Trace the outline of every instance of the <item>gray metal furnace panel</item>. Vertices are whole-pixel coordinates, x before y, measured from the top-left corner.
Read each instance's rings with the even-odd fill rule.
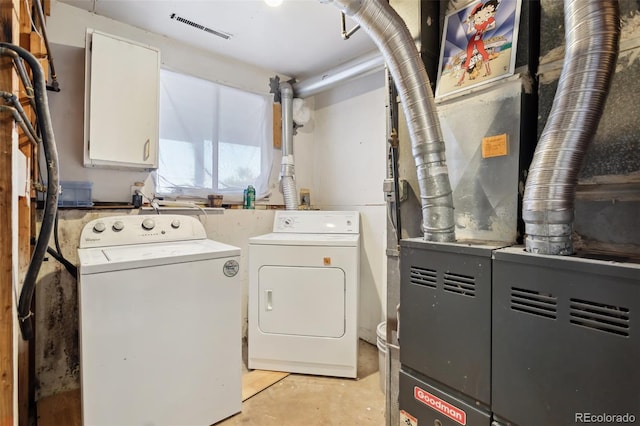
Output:
[[[532,134],[524,131],[530,124],[525,114],[531,100],[522,88],[530,83],[525,76],[502,81],[473,96],[464,96],[438,104],[437,110],[446,147],[446,155],[453,196],[456,235],[458,239],[488,240],[515,243],[519,236],[519,184],[523,181],[536,142]]]
[[[426,242],[419,239],[401,240],[400,343],[400,360],[402,364],[465,394],[486,406],[490,405],[491,295],[491,253],[500,245],[490,245]]]
[[[640,310],[640,265],[595,260],[576,257],[547,256],[528,254],[521,247],[499,250],[494,253],[493,274],[492,408],[495,414],[521,426],[556,425],[580,423],[578,416],[587,414],[631,415],[640,420],[640,326],[637,321]]]
[[[480,410],[469,401],[457,397],[415,372],[407,370],[400,370],[399,388],[400,425],[409,425],[407,419],[418,425],[458,426],[463,425],[482,426],[491,424],[491,413],[487,410]]]

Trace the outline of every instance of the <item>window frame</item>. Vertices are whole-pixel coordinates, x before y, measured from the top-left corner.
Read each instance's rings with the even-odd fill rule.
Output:
[[[223,140],[221,133],[220,122],[225,119],[222,114],[223,100],[222,90],[236,91],[262,98],[262,106],[256,101],[256,108],[261,110],[261,121],[257,122],[255,132],[261,135],[260,142],[256,144],[237,144],[258,147],[260,150],[259,171],[254,181],[249,183],[256,188],[256,198],[263,198],[269,195],[269,187],[271,178],[274,153],[273,144],[273,120],[272,109],[273,99],[271,94],[258,93],[244,89],[223,84],[219,82],[166,68],[161,68],[160,74],[160,100],[164,97],[163,77],[169,73],[176,78],[182,78],[191,79],[198,84],[211,85],[215,97],[213,105],[210,134],[212,148],[210,181],[205,183],[205,177],[201,175],[201,180],[195,179],[198,173],[202,174],[206,172],[204,151],[206,150],[207,138],[201,141],[170,138],[163,139],[188,143],[196,150],[200,150],[200,155],[194,153],[194,162],[201,160],[193,175],[195,182],[202,181],[204,188],[188,185],[172,185],[162,184],[162,116],[164,109],[160,103],[159,157],[158,168],[152,173],[157,196],[176,198],[188,198],[201,199],[210,194],[222,194],[228,201],[242,201],[243,187],[228,189],[220,187],[220,143],[234,144],[234,142]],[[207,187],[206,183],[211,183],[211,187]]]

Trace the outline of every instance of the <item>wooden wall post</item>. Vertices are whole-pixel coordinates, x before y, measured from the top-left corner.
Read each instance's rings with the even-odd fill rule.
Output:
[[[0,426],[14,426],[14,344],[13,335],[15,322],[12,308],[13,302],[13,295],[12,288],[13,284],[12,257],[13,235],[14,231],[12,225],[12,198],[13,194],[12,181],[13,117],[5,112],[0,112],[0,230],[2,236],[0,240]],[[0,24],[1,28],[0,41],[9,42],[13,41],[15,15],[12,0],[0,0]],[[13,72],[11,60],[6,56],[0,58],[0,89],[6,91],[13,91]]]

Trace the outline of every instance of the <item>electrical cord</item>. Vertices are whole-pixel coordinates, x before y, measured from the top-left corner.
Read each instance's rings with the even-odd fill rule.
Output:
[[[47,252],[54,257],[57,261],[61,263],[70,274],[77,280],[78,276],[78,268],[66,259],[63,254],[59,243],[58,230],[58,223],[59,213],[58,211],[55,217],[53,235],[54,233],[54,238],[55,250],[50,247],[47,248]]]
[[[66,259],[60,254],[56,251],[50,247],[47,247],[47,253],[48,253],[64,266],[67,271],[77,280],[78,274],[78,268]]]

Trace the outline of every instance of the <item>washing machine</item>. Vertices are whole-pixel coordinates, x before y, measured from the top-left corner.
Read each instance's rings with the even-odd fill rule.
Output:
[[[83,228],[78,252],[80,264],[78,288],[82,418],[85,425],[210,425],[241,410],[241,287],[238,275],[240,248],[209,240],[201,223],[193,217],[173,215],[131,215],[94,219]]]
[[[351,211],[276,211],[273,232],[249,239],[249,297],[248,368],[318,375],[357,378],[358,334],[359,261],[360,253],[359,213]]]

